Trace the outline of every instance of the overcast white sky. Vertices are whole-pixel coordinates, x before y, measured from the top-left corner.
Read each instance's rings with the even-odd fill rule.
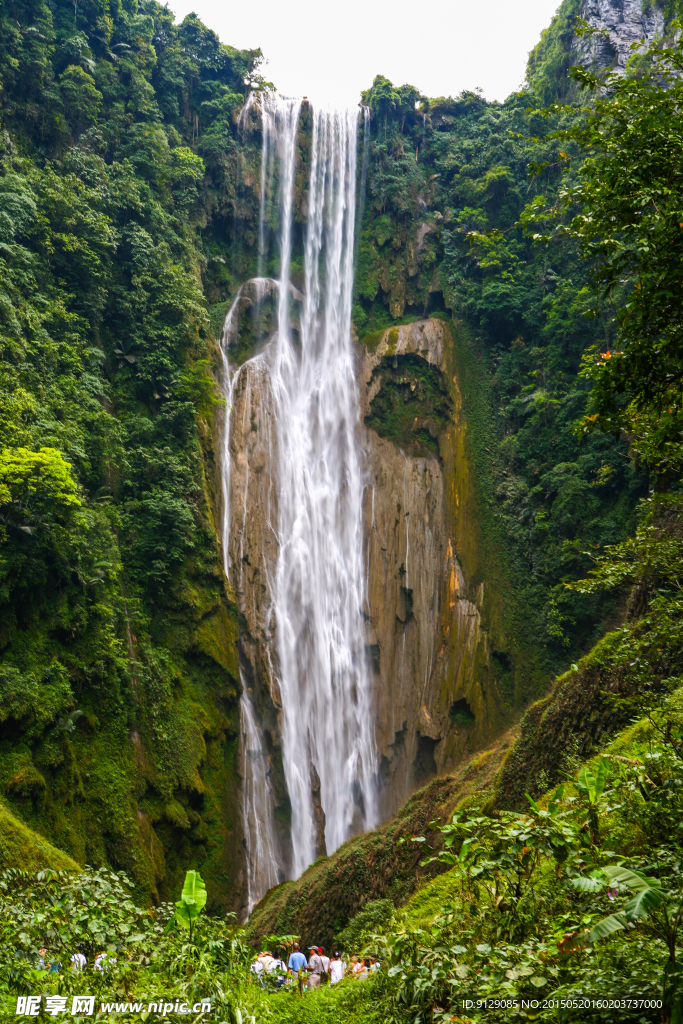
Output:
[[[481,87],[487,99],[503,100],[523,82],[527,56],[559,5],[559,0],[432,0],[422,4],[400,0],[349,0],[333,3],[317,0],[286,4],[279,0],[228,3],[223,0],[169,0],[178,22],[192,10],[226,43],[239,48],[261,48],[266,59],[265,76],[285,95],[305,95],[317,103],[356,104],[361,90],[369,87],[376,74],[383,74],[398,85],[410,83],[429,96],[455,95],[463,89]]]

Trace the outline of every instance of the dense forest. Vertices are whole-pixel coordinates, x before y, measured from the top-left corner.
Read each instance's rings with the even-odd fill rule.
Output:
[[[28,993],[137,1002],[166,992],[172,1018],[207,997],[221,1021],[393,1021],[683,1021],[683,970],[680,964],[683,748],[681,326],[683,50],[674,5],[659,5],[666,31],[649,49],[636,49],[621,73],[575,61],[575,39],[591,41],[600,31],[579,19],[579,0],[566,0],[529,59],[526,86],[503,103],[489,103],[476,91],[434,99],[378,76],[361,98],[354,323],[358,346],[370,352],[386,330],[430,316],[447,322],[459,339],[459,370],[485,555],[481,572],[499,588],[513,649],[534,651],[534,678],[518,679],[506,654],[492,655],[510,730],[453,776],[428,783],[393,821],[315,863],[301,880],[277,887],[241,927],[238,769],[240,621],[217,530],[216,423],[223,410],[218,343],[224,316],[240,285],[258,270],[258,139],[245,136],[239,115],[251,93],[266,89],[260,51],[235,51],[191,14],[180,24],[155,0],[0,0],[0,878],[0,986],[8,1016]],[[288,954],[296,938],[378,961],[378,972],[316,993],[255,981],[250,965],[257,945]],[[436,443],[410,434],[421,409],[443,418],[427,378],[399,405],[400,385],[390,361],[381,367],[388,401],[365,422],[380,435],[405,446]],[[75,950],[117,958],[86,981],[66,968]],[[308,108],[302,107],[296,229],[302,233]],[[192,868],[208,883],[189,892]]]

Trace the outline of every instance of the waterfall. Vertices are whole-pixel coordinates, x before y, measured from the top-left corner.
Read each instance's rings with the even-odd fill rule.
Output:
[[[242,695],[240,704],[241,732],[240,771],[243,782],[242,816],[245,841],[247,885],[247,915],[267,890],[280,882],[284,878],[274,827],[275,800],[270,778],[270,769],[262,733],[258,726],[252,702],[248,694],[246,682],[242,676]]]
[[[324,851],[332,852],[352,835],[377,824],[375,712],[366,660],[363,610],[366,594],[362,517],[363,475],[358,441],[359,403],[351,335],[358,111],[313,111],[307,213],[302,254],[296,249],[299,294],[290,281],[295,242],[294,207],[301,101],[265,94],[260,97],[262,137],[258,275],[266,268],[272,205],[278,209],[280,281],[259,277],[242,285],[227,316],[221,338],[226,416],[222,456],[225,566],[227,575],[238,569],[230,565],[229,544],[240,524],[231,520],[231,405],[239,375],[258,359],[272,398],[277,514],[272,525],[278,545],[274,565],[265,566],[269,589],[268,660],[273,668],[285,785],[291,808],[291,857],[288,873],[295,878]],[[243,680],[241,707],[243,802],[249,910],[278,879],[284,859],[275,831],[275,794],[266,773],[268,758],[255,709]],[[230,351],[240,327],[242,303],[258,303],[268,290],[277,292],[277,331],[264,351],[238,369],[230,364]],[[240,519],[246,523],[248,493],[245,486]],[[298,321],[292,314],[294,301],[301,307]]]
[[[282,158],[293,162],[281,172],[281,278],[278,339],[271,369],[279,456],[279,553],[273,593],[279,655],[284,769],[292,810],[293,873],[297,877],[323,850],[312,793],[319,786],[326,850],[330,853],[354,832],[376,824],[374,714],[364,651],[363,601],[364,595],[361,459],[355,434],[359,413],[351,334],[355,204],[357,111],[314,111],[307,223],[304,251],[304,302],[299,345],[293,341],[288,312],[288,280],[290,264],[295,125],[283,118],[283,128],[293,134],[281,143]]]

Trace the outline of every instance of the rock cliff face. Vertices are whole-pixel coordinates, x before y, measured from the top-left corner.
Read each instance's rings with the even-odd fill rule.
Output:
[[[654,3],[647,6],[640,0],[583,0],[580,10],[580,17],[602,34],[591,37],[576,37],[573,43],[573,53],[577,61],[598,70],[611,65],[621,72],[625,70],[626,63],[632,54],[631,44],[643,39],[648,43],[663,34],[665,26],[665,14],[662,6]]]
[[[442,772],[503,728],[501,702],[490,667],[488,635],[482,624],[485,583],[470,588],[458,557],[459,541],[453,512],[466,481],[463,442],[466,429],[457,379],[448,375],[452,340],[448,326],[439,319],[426,319],[385,331],[373,351],[363,351],[359,377],[367,474],[365,518],[368,576],[368,646],[372,661],[377,697],[377,737],[384,780],[384,809],[394,812],[409,792],[438,772]]]
[[[359,440],[363,451],[366,483],[364,506],[365,552],[367,569],[366,654],[374,680],[377,744],[380,760],[383,817],[390,816],[414,789],[480,747],[503,730],[507,716],[498,686],[502,654],[491,659],[491,631],[496,634],[496,613],[483,581],[468,581],[458,552],[472,542],[476,524],[466,515],[472,499],[465,444],[467,428],[453,362],[453,339],[447,322],[428,319],[387,330],[369,346],[358,345],[357,376],[361,405]],[[271,585],[278,552],[277,449],[269,374],[270,349],[267,338],[260,353],[232,372],[229,446],[224,448],[229,484],[223,495],[230,505],[229,572],[240,612],[240,653],[243,678],[262,722],[278,806],[279,839],[286,861],[289,847],[289,810],[280,749],[281,709]],[[324,816],[320,813],[320,849],[323,845]],[[231,350],[240,348],[238,335],[230,339]]]

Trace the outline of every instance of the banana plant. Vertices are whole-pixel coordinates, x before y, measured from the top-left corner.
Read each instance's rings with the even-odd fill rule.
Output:
[[[191,942],[192,940],[194,924],[206,904],[207,894],[204,883],[198,871],[188,870],[185,877],[181,898],[176,904],[175,919],[182,927],[189,930]]]
[[[581,769],[574,783],[580,798],[587,812],[587,816],[584,825],[588,826],[592,846],[601,846],[599,826],[599,804],[604,792],[610,768],[610,761],[601,757],[598,762],[597,768],[594,773],[587,765]]]
[[[588,939],[593,942],[619,931],[634,927],[637,922],[644,922],[652,934],[666,943],[669,956],[664,969],[663,990],[663,1001],[670,1014],[670,1024],[683,1024],[683,966],[676,962],[676,949],[678,936],[683,922],[683,900],[679,889],[664,889],[660,880],[629,869],[620,865],[612,865],[602,869],[615,887],[625,887],[634,894],[625,904],[621,912],[610,915],[597,923],[589,932]]]

